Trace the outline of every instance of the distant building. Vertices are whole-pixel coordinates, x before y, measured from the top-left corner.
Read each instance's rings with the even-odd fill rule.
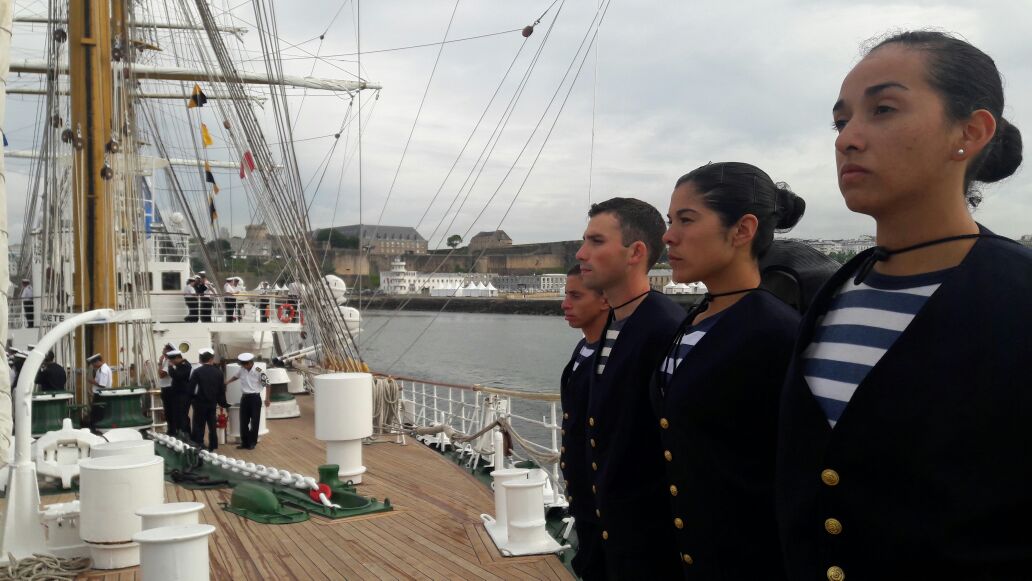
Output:
[[[1031,234],[1021,236],[1018,242],[1024,246],[1032,248],[1032,234]]]
[[[652,269],[648,272],[648,276],[650,287],[654,290],[663,291],[667,284],[671,282],[672,270],[670,269]]]
[[[497,296],[497,290],[491,283],[494,275],[475,273],[424,273],[407,270],[405,261],[400,257],[396,257],[392,262],[390,271],[380,271],[380,291],[386,294],[397,295],[418,294],[436,296]],[[464,291],[468,286],[470,291]]]
[[[468,246],[470,251],[475,251],[492,248],[508,247],[513,245],[512,239],[502,230],[488,231],[480,232],[470,239]]]
[[[563,292],[565,288],[567,275],[563,273],[564,274],[544,274],[540,276],[540,290],[547,292]]]
[[[274,240],[265,224],[250,224],[245,227],[245,235],[239,246],[233,249],[235,255],[241,258],[255,257],[268,258],[272,257],[274,254],[273,244]]]
[[[404,226],[351,225],[333,229],[344,236],[358,239],[360,248],[367,250],[369,254],[382,255],[427,254],[427,240],[421,236],[415,228]]]
[[[502,292],[522,293],[525,292],[536,292],[542,288],[541,275],[496,275],[493,279],[494,285]]]

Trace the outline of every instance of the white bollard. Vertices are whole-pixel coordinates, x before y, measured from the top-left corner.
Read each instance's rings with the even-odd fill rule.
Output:
[[[527,480],[529,469],[514,468],[512,469],[496,469],[491,474],[493,480],[492,484],[495,500],[495,513],[494,518],[490,520],[482,518],[485,524],[497,544],[505,543],[507,536],[507,525],[508,519],[506,495],[507,491],[504,485],[509,482]]]
[[[141,581],[206,581],[210,579],[208,539],[216,527],[206,524],[192,524],[161,527],[145,530],[134,535],[133,540],[139,544],[141,554],[140,565]]]
[[[115,569],[138,565],[140,561],[139,545],[132,541],[133,535],[141,530],[142,522],[136,512],[139,508],[164,503],[164,462],[160,456],[143,457],[131,456],[111,456],[85,459],[80,464],[80,532],[82,539],[90,548],[94,569]]]
[[[175,502],[143,507],[137,510],[136,514],[142,518],[142,530],[171,526],[195,524],[199,524],[199,514],[203,509],[205,505],[199,502]]]
[[[155,455],[153,440],[123,440],[103,443],[92,446],[90,452],[90,457],[95,458],[115,456],[125,456],[148,457]]]
[[[507,481],[501,486],[506,489],[506,502],[508,542],[513,548],[535,544],[543,535],[547,537],[543,500],[544,479]]]
[[[493,430],[492,439],[494,454],[494,464],[493,466],[495,470],[504,469],[505,463],[504,437],[501,430],[497,427]]]
[[[339,478],[359,484],[367,468],[362,464],[362,439],[372,436],[372,375],[367,373],[332,373],[315,377],[315,437],[326,442],[327,463],[339,465]]]

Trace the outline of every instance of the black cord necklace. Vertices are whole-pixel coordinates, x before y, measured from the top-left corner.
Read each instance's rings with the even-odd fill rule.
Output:
[[[854,285],[860,285],[871,272],[877,262],[887,261],[893,256],[919,249],[941,244],[959,240],[979,238],[994,238],[1011,242],[1015,241],[1005,237],[993,234],[977,233],[951,236],[924,242],[893,250],[880,246],[875,246],[872,252],[860,265],[854,278]]]
[[[615,311],[639,299],[652,292],[651,288],[646,291],[615,307],[611,307],[610,311]]]

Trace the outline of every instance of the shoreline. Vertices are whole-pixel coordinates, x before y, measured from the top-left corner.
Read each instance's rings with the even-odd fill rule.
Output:
[[[561,303],[562,299],[558,297],[535,299],[460,297],[431,297],[415,295],[395,295],[363,298],[360,303],[357,297],[350,298],[347,305],[364,311],[371,310],[425,311],[463,313],[562,316]],[[701,300],[703,295],[665,295],[687,308]]]

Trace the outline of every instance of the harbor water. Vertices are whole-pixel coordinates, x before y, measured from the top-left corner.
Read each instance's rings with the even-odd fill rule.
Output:
[[[558,392],[561,373],[581,335],[579,331],[569,327],[561,316],[377,311],[364,311],[359,343],[362,356],[374,371],[441,382],[502,387],[520,390]]]

